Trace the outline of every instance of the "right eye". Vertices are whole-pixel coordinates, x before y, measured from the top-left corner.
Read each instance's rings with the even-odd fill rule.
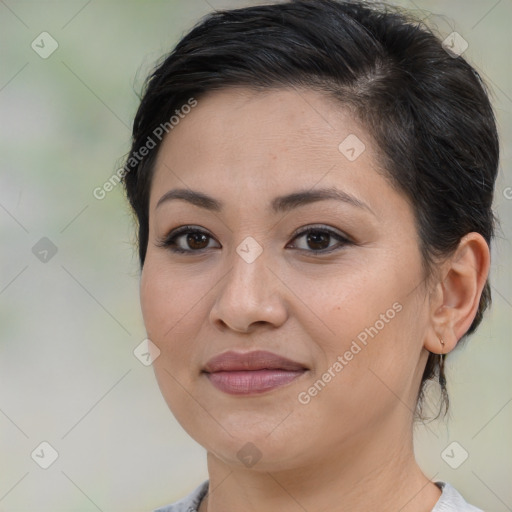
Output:
[[[170,233],[157,243],[158,246],[167,248],[173,252],[185,254],[200,253],[207,249],[208,249],[208,239],[214,240],[208,233],[193,226],[183,226],[170,232]],[[190,248],[182,247],[187,244]]]

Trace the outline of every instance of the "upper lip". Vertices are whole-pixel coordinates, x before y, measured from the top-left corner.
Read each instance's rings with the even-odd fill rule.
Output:
[[[277,369],[293,371],[303,370],[307,369],[304,365],[300,363],[267,351],[258,350],[249,352],[242,353],[233,351],[228,351],[215,356],[208,361],[202,370],[207,373],[211,373],[223,371],[250,371],[268,369]]]

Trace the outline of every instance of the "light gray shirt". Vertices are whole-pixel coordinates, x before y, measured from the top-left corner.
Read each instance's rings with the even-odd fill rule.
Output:
[[[442,494],[438,501],[431,512],[483,512],[482,510],[467,503],[459,492],[447,482],[435,482],[442,491]],[[184,498],[177,502],[154,510],[154,512],[197,512],[201,500],[207,495],[209,482],[210,481],[206,480]]]

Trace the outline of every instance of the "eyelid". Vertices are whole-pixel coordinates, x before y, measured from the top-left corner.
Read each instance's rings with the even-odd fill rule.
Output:
[[[354,243],[350,236],[334,228],[327,225],[321,224],[314,224],[299,228],[292,233],[292,239],[296,238],[297,236],[305,234],[310,231],[315,230],[327,232],[335,235],[349,242]]]

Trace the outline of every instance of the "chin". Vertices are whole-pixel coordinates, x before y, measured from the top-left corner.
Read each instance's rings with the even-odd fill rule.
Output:
[[[225,436],[223,438],[216,441],[210,438],[207,442],[201,443],[209,453],[227,465],[233,468],[243,469],[261,472],[271,472],[287,470],[292,468],[300,463],[299,459],[303,456],[303,448],[293,446],[280,440],[278,442],[269,440],[271,439],[265,434],[259,438],[255,435],[251,440],[247,436],[230,438]]]

